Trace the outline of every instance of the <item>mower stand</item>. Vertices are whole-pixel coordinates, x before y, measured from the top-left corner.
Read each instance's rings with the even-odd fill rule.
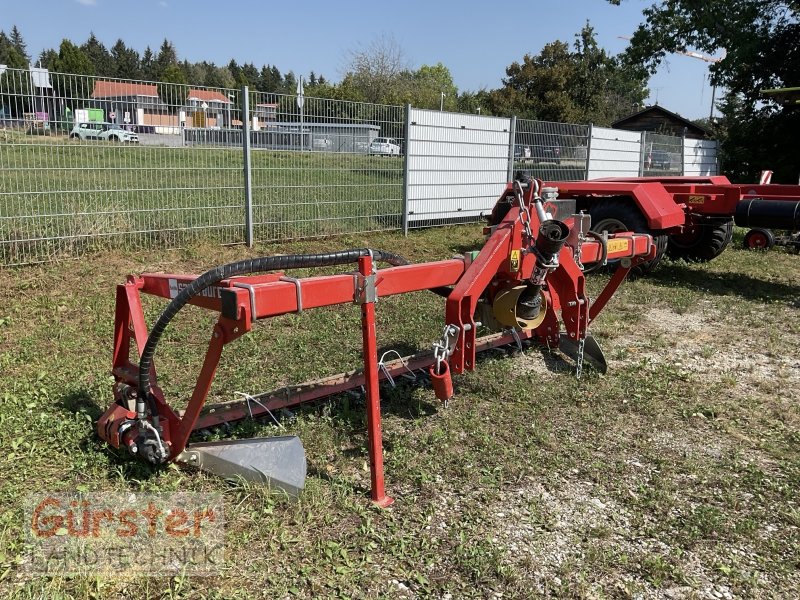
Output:
[[[266,482],[270,487],[280,489],[292,497],[297,497],[304,487],[306,472],[305,451],[299,438],[295,436],[278,436],[280,437],[258,438],[193,444],[178,456],[178,461],[225,478],[233,478],[240,477],[249,481]]]
[[[602,350],[594,337],[590,334],[586,334],[583,351],[583,360],[587,362],[602,374],[606,373],[608,369],[607,363]],[[578,342],[571,338],[565,333],[561,333],[559,341],[559,348],[566,356],[578,362],[580,349]]]

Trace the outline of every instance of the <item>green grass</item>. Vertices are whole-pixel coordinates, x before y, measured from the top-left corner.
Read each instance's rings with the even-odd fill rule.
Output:
[[[6,133],[0,140],[0,160],[4,165],[0,178],[0,264],[16,264],[82,254],[87,248],[178,247],[199,238],[229,243],[243,243],[245,222],[243,160],[241,148],[122,146],[111,143],[80,142],[57,138],[33,138]],[[252,151],[253,220],[259,241],[399,228],[402,224],[402,160],[353,154],[306,153],[257,150]]]
[[[12,598],[165,598],[492,597],[496,591],[506,597],[705,597],[713,591],[749,598],[792,597],[800,587],[800,505],[800,392],[800,257],[784,252],[754,253],[732,248],[707,265],[666,262],[650,277],[625,283],[592,328],[609,357],[609,374],[588,373],[578,382],[560,356],[533,347],[517,357],[497,350],[484,355],[476,371],[455,378],[456,396],[444,410],[428,387],[408,385],[382,391],[387,487],[397,501],[388,511],[370,505],[363,401],[345,395],[298,411],[287,431],[300,435],[308,453],[309,479],[300,500],[291,503],[255,485],[230,485],[214,477],[173,468],[153,470],[103,446],[93,433],[93,422],[110,401],[110,362],[115,286],[126,274],[152,270],[194,272],[251,254],[246,248],[208,244],[161,252],[104,252],[76,261],[0,270],[0,571],[0,595]],[[227,505],[226,568],[215,578],[157,577],[139,581],[99,578],[26,577],[22,510],[26,493],[41,491],[76,491],[185,491],[222,492]],[[360,359],[359,311],[351,305],[270,319],[226,349],[211,401],[230,400],[234,391],[261,391],[358,366]],[[258,247],[253,254],[322,251],[367,245],[396,251],[415,261],[439,259],[481,244],[480,227],[465,226],[415,232],[410,238],[384,232]],[[179,407],[190,392],[210,333],[212,318],[200,309],[185,310],[168,331],[155,359],[168,400]],[[426,347],[441,333],[443,302],[432,293],[380,299],[377,309],[380,347],[409,349]],[[233,436],[274,435],[274,426],[247,422],[228,432]],[[144,307],[151,323],[164,303],[149,300]],[[608,277],[599,274],[588,281],[595,294]]]

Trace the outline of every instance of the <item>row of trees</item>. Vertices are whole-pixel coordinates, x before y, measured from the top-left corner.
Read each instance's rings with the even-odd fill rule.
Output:
[[[795,182],[800,172],[800,157],[794,142],[800,137],[800,110],[788,111],[761,95],[763,88],[800,87],[800,2],[796,0],[718,0],[710,3],[693,0],[657,0],[643,12],[643,21],[624,54],[612,56],[598,46],[593,28],[587,23],[571,42],[551,41],[537,54],[527,54],[507,67],[501,86],[494,90],[458,91],[448,67],[440,63],[412,68],[400,47],[392,38],[383,38],[351,53],[341,80],[335,83],[310,72],[306,89],[309,96],[385,104],[412,104],[419,107],[503,115],[515,114],[532,119],[607,124],[641,107],[647,95],[647,80],[670,53],[695,49],[711,53],[727,52],[724,59],[711,67],[711,78],[724,92],[718,106],[723,118],[710,125],[721,140],[725,171],[738,180],[753,180],[760,169],[771,168],[779,180]],[[174,45],[166,39],[155,53],[148,47],[142,55],[119,39],[109,51],[93,34],[81,46],[64,39],[59,48],[46,50],[37,58],[43,67],[59,72],[231,88],[246,85],[263,92],[294,93],[296,76],[273,65],[238,64],[234,59],[222,67],[206,61],[195,63],[179,59]],[[0,63],[13,68],[26,68],[32,60],[19,30],[14,26],[8,34],[0,31]],[[626,0],[607,0],[614,5]]]
[[[195,63],[179,59],[177,51],[172,43],[165,39],[157,51],[147,47],[141,55],[120,39],[109,49],[92,33],[83,44],[78,45],[67,39],[63,40],[57,50],[53,48],[43,50],[34,62],[28,51],[20,31],[14,26],[9,34],[0,31],[0,63],[13,68],[26,68],[33,63],[54,72],[113,78],[150,81],[222,88],[235,88],[245,85],[262,92],[293,93],[298,80],[293,72],[282,73],[277,66],[265,64],[259,69],[252,63],[239,64],[233,59],[225,66],[218,66],[211,62],[203,61]],[[308,78],[310,86],[327,83],[323,76],[318,76],[312,72]]]
[[[392,37],[383,37],[366,46],[351,51],[341,81],[334,83],[312,71],[306,78],[306,94],[317,97],[382,104],[412,104],[419,107],[505,115],[514,113],[523,117],[557,121],[584,122],[590,121],[603,125],[639,107],[646,95],[646,78],[642,69],[625,69],[619,60],[598,47],[593,29],[587,24],[577,36],[573,46],[561,41],[550,43],[537,55],[526,55],[521,63],[515,62],[507,68],[503,86],[495,90],[459,91],[448,68],[442,63],[412,67],[401,46]],[[120,39],[109,50],[93,34],[80,46],[65,38],[57,49],[45,49],[34,62],[18,29],[14,26],[8,36],[0,31],[0,63],[16,68],[25,68],[32,62],[53,72],[222,88],[237,88],[243,85],[262,92],[293,94],[296,88],[297,76],[291,71],[283,73],[277,66],[266,64],[259,68],[253,63],[240,64],[233,60],[223,67],[204,61],[194,63],[180,59],[174,45],[166,38],[156,52],[147,47],[141,55]]]

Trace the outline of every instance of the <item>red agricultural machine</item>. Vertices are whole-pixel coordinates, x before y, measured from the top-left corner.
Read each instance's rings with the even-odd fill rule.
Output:
[[[198,275],[148,274],[130,277],[117,290],[113,367],[115,401],[97,423],[98,435],[112,445],[155,465],[175,461],[227,476],[266,481],[292,495],[303,489],[306,467],[304,450],[298,438],[290,436],[208,443],[190,443],[191,434],[220,424],[268,414],[361,386],[365,389],[373,501],[384,506],[391,502],[384,489],[380,415],[379,380],[427,367],[436,396],[446,402],[453,394],[451,374],[475,369],[477,352],[527,339],[558,347],[574,359],[579,377],[585,360],[605,373],[606,361],[588,329],[631,269],[652,270],[664,253],[694,261],[712,260],[730,243],[733,225],[800,230],[800,186],[734,186],[725,177],[616,179],[560,183],[548,186],[537,180],[518,180],[508,186],[490,213],[486,242],[481,251],[448,260],[411,265],[400,256],[379,250],[359,249],[325,254],[260,257],[227,264]],[[256,320],[350,302],[361,306],[364,371],[337,375],[295,387],[276,395],[264,394],[208,412],[203,410],[224,346],[250,331]],[[184,412],[172,409],[158,385],[153,359],[159,340],[174,316],[188,303],[220,313],[194,391]],[[433,351],[378,364],[374,310],[380,297],[429,290],[446,298],[442,338],[433,342]],[[597,298],[590,299],[585,292],[585,270],[611,262],[615,271]],[[285,275],[287,269],[358,264],[353,273],[301,278]],[[149,332],[144,318],[140,296],[145,293],[171,300]],[[489,333],[478,338],[479,325]],[[387,268],[376,269],[376,263],[389,263]]]
[[[411,264],[401,257],[381,250],[359,249],[325,254],[276,256],[248,259],[215,268],[201,275],[147,274],[131,277],[117,288],[113,360],[114,402],[96,423],[99,436],[116,448],[126,448],[134,456],[156,465],[174,460],[222,475],[265,481],[294,495],[304,486],[306,466],[304,450],[298,438],[289,436],[207,443],[189,443],[193,432],[286,408],[361,386],[365,389],[373,501],[384,506],[391,502],[384,489],[379,388],[379,379],[427,367],[436,396],[446,402],[453,394],[451,374],[475,369],[477,352],[526,339],[560,347],[575,358],[578,375],[585,359],[604,372],[606,361],[588,329],[632,268],[657,256],[651,235],[624,232],[602,235],[590,232],[588,216],[574,213],[575,202],[558,200],[558,190],[531,179],[509,185],[493,209],[486,243],[479,252],[443,261]],[[263,395],[210,412],[202,412],[224,347],[251,330],[256,320],[350,302],[361,308],[364,372],[343,374],[299,386],[275,396]],[[154,357],[158,342],[173,317],[188,303],[219,313],[195,388],[184,411],[173,410],[157,384]],[[375,314],[380,297],[429,289],[445,298],[443,333],[431,351],[378,365]],[[613,261],[619,266],[598,297],[590,300],[585,291],[584,266]],[[357,264],[356,272],[298,279],[285,274],[288,269]],[[142,308],[141,293],[171,300],[149,332]],[[389,263],[387,268],[376,269],[376,263]],[[489,334],[479,338],[479,325]]]
[[[663,255],[692,262],[705,262],[716,258],[731,242],[734,224],[755,229],[746,236],[745,242],[749,248],[771,247],[777,240],[769,229],[785,230],[791,233],[777,239],[789,246],[798,241],[796,232],[800,229],[800,185],[752,184],[733,184],[724,176],[706,177],[618,178],[558,183],[560,197],[575,199],[577,210],[586,212],[592,216],[592,229],[596,231],[630,231],[652,234],[657,248],[656,259],[639,267],[639,272],[646,272],[656,267]]]

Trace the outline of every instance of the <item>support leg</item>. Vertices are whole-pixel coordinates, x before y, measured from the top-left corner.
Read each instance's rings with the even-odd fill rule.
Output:
[[[393,503],[393,499],[385,494],[382,442],[377,348],[375,318],[375,305],[369,294],[363,294],[361,306],[364,369],[367,408],[368,445],[371,473],[371,499],[377,506],[386,507]],[[375,285],[367,282],[373,268],[371,256],[359,258],[359,271],[362,276],[361,280],[367,285]]]

